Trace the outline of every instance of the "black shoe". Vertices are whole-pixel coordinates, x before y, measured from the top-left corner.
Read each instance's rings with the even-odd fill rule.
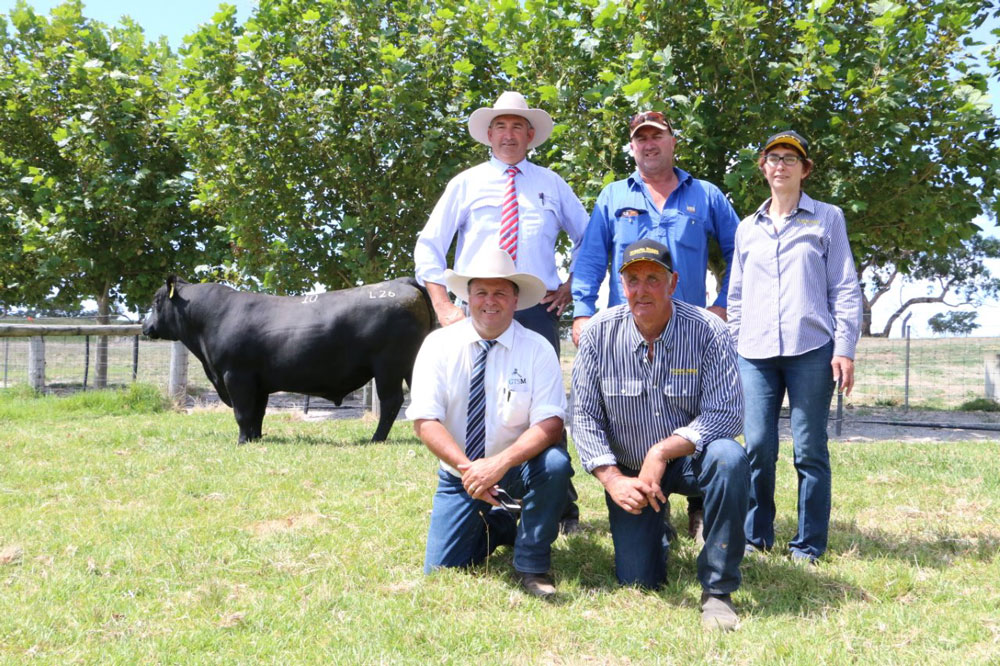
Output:
[[[564,535],[570,535],[581,532],[582,529],[577,518],[564,518],[559,523],[559,532]]]

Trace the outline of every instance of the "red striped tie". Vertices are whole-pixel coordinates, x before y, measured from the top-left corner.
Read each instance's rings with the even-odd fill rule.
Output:
[[[510,166],[505,170],[508,178],[501,209],[501,218],[499,238],[499,247],[509,253],[512,259],[516,262],[517,256],[518,221],[518,207],[515,183],[515,176],[520,170],[515,166]]]

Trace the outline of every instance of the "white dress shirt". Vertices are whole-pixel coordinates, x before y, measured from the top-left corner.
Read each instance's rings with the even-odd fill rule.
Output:
[[[485,456],[492,456],[509,447],[530,427],[550,417],[565,418],[566,401],[561,369],[551,344],[538,334],[513,321],[488,354],[485,372],[486,409],[485,416]],[[410,391],[411,401],[405,415],[410,420],[424,419],[440,421],[464,451],[467,422],[468,395],[471,371],[480,347],[476,342],[481,339],[468,318],[453,325],[433,331],[423,342],[415,363]],[[462,474],[442,461],[441,467],[455,476]]]
[[[444,284],[444,272],[447,267],[447,253],[457,234],[454,270],[460,274],[468,274],[471,261],[482,249],[499,247],[500,212],[507,183],[506,164],[492,157],[488,162],[477,165],[459,174],[450,181],[418,237],[414,253],[417,280],[422,284],[429,282]],[[559,174],[522,159],[516,166],[522,171],[515,178],[519,220],[516,268],[541,278],[548,290],[555,290],[561,283],[555,263],[555,245],[559,230],[565,230],[573,244],[572,256],[574,260],[590,218],[577,197]]]

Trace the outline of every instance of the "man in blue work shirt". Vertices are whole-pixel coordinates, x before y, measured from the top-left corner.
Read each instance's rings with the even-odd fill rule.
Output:
[[[706,181],[696,179],[674,165],[675,136],[669,120],[660,111],[648,111],[635,115],[630,122],[630,146],[638,168],[630,177],[607,185],[599,195],[572,270],[572,295],[574,308],[573,341],[578,347],[581,333],[586,323],[595,313],[598,292],[610,265],[612,275],[617,275],[622,266],[624,249],[637,240],[647,238],[667,246],[680,277],[673,299],[701,307],[706,307],[706,277],[708,262],[708,236],[716,238],[726,262],[726,272],[717,297],[708,310],[725,320],[729,277],[735,232],[740,220],[730,203],[718,187]],[[703,514],[700,497],[689,501],[689,534],[700,541]],[[625,303],[621,282],[611,279],[609,286],[609,308]]]

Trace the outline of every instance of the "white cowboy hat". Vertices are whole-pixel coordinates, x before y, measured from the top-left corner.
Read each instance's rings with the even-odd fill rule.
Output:
[[[537,304],[547,291],[543,282],[535,276],[527,273],[517,273],[513,260],[506,251],[497,248],[482,251],[471,261],[469,274],[461,275],[450,269],[445,271],[444,278],[446,286],[461,299],[469,302],[468,283],[473,279],[503,278],[514,283],[518,286],[517,310],[524,310]]]
[[[534,136],[527,149],[535,148],[545,142],[551,134],[553,127],[553,121],[550,115],[542,109],[529,108],[525,98],[518,92],[506,91],[501,94],[492,108],[488,107],[479,108],[472,113],[468,122],[468,127],[470,135],[479,142],[486,145],[491,145],[488,136],[488,128],[494,118],[501,115],[514,115],[526,118],[535,131]]]

